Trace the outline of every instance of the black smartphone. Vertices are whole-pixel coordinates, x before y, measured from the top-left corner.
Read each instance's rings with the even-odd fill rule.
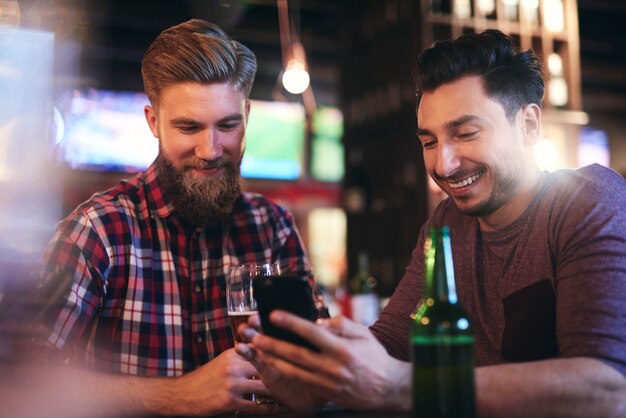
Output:
[[[317,318],[317,311],[313,299],[311,287],[306,277],[290,276],[268,276],[254,279],[253,284],[254,297],[256,301],[263,331],[267,335],[318,351],[317,348],[296,334],[274,325],[269,320],[269,314],[276,309],[284,310],[314,322]]]

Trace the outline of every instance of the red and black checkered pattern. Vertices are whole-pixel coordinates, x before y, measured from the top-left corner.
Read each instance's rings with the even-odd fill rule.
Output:
[[[94,195],[58,225],[58,229],[44,256],[41,288],[51,293],[45,318],[46,341],[53,349],[49,358],[62,358],[108,372],[146,376],[178,376],[207,362],[233,345],[225,301],[225,276],[230,265],[243,263],[278,262],[283,272],[306,274],[310,270],[304,249],[290,213],[260,195],[244,193],[238,201],[228,222],[221,226],[191,227],[181,219],[158,185],[156,169],[153,165],[127,182],[122,182],[108,191]]]

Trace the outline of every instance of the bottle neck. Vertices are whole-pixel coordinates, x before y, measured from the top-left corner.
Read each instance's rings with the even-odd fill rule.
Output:
[[[445,301],[451,303],[457,303],[457,299],[451,246],[449,234],[447,227],[432,227],[430,231],[426,244],[424,295],[424,299],[434,299],[434,301]]]
[[[358,273],[365,274],[369,274],[369,263],[368,254],[364,252],[360,252],[357,257],[358,270]]]
[[[375,278],[369,273],[369,258],[367,252],[359,252],[357,256],[357,272],[350,278],[349,283],[350,293],[352,294],[373,293],[376,282]]]

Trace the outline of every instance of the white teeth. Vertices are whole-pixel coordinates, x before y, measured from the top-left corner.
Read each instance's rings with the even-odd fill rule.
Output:
[[[481,177],[481,174],[477,174],[456,183],[449,183],[449,186],[454,189],[456,188],[460,188],[471,184]]]

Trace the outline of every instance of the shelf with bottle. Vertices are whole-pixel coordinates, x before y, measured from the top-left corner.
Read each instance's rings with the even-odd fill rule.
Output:
[[[431,24],[443,24],[455,26],[475,27],[478,31],[490,28],[501,30],[506,33],[531,34],[535,36],[542,36],[548,33],[556,39],[568,40],[568,21],[572,13],[569,9],[576,6],[575,2],[559,0],[422,0],[423,4],[422,10],[426,11],[424,18]]]
[[[347,294],[344,294],[343,310],[343,314],[364,325],[369,326],[373,324],[377,319],[380,311],[380,300],[378,295],[375,290],[377,281],[369,270],[369,258],[368,253],[364,251],[360,251],[357,256],[357,263],[358,267],[356,273],[350,277],[347,283]]]

